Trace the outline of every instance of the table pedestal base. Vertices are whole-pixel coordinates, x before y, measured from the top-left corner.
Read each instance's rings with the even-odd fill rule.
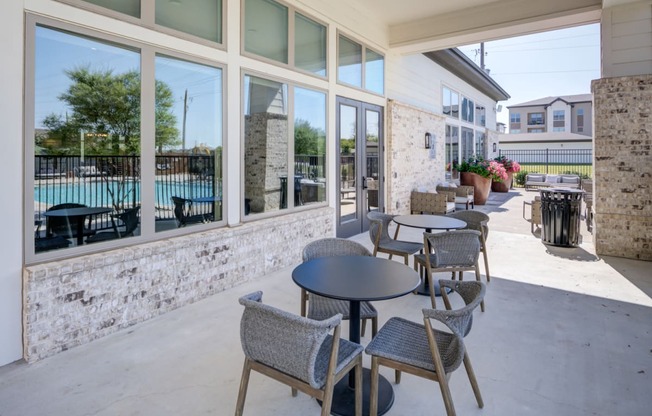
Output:
[[[424,279],[424,282],[420,284],[417,289],[417,293],[421,295],[428,296],[430,296],[430,291],[429,286],[427,280]],[[441,296],[441,293],[438,281],[434,281],[435,296]]]
[[[349,385],[349,377],[345,376],[334,386],[333,400],[331,410],[331,415],[344,416],[355,416],[355,391]],[[382,415],[388,412],[394,401],[394,395],[392,385],[386,378],[379,374],[378,399],[378,415]],[[363,368],[363,415],[369,415],[369,408],[371,373],[371,369]]]

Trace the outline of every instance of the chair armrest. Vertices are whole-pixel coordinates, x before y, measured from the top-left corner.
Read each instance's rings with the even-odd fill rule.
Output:
[[[459,196],[463,197],[472,196],[474,195],[474,187],[472,186],[463,185],[456,188],[456,195]]]

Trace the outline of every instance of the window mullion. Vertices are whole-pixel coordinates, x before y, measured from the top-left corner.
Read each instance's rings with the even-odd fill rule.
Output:
[[[141,234],[146,237],[153,236],[155,232],[155,162],[155,136],[156,132],[155,101],[155,53],[152,47],[143,47],[141,54],[141,146],[140,152],[141,166]],[[142,0],[146,2],[155,0]]]
[[[146,27],[155,27],[155,16],[156,0],[141,0],[141,19],[143,23]]]

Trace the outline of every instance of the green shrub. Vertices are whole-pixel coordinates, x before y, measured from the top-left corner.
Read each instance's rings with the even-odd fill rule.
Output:
[[[516,185],[520,186],[524,186],[526,181],[526,175],[530,172],[523,170],[520,171],[514,175],[514,180]]]

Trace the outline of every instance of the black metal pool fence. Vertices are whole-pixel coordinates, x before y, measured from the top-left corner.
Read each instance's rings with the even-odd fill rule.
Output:
[[[519,162],[523,170],[531,172],[557,174],[570,173],[576,173],[588,177],[592,177],[592,162],[593,158],[592,149],[529,149],[527,150],[500,150],[499,154],[515,161]]]

